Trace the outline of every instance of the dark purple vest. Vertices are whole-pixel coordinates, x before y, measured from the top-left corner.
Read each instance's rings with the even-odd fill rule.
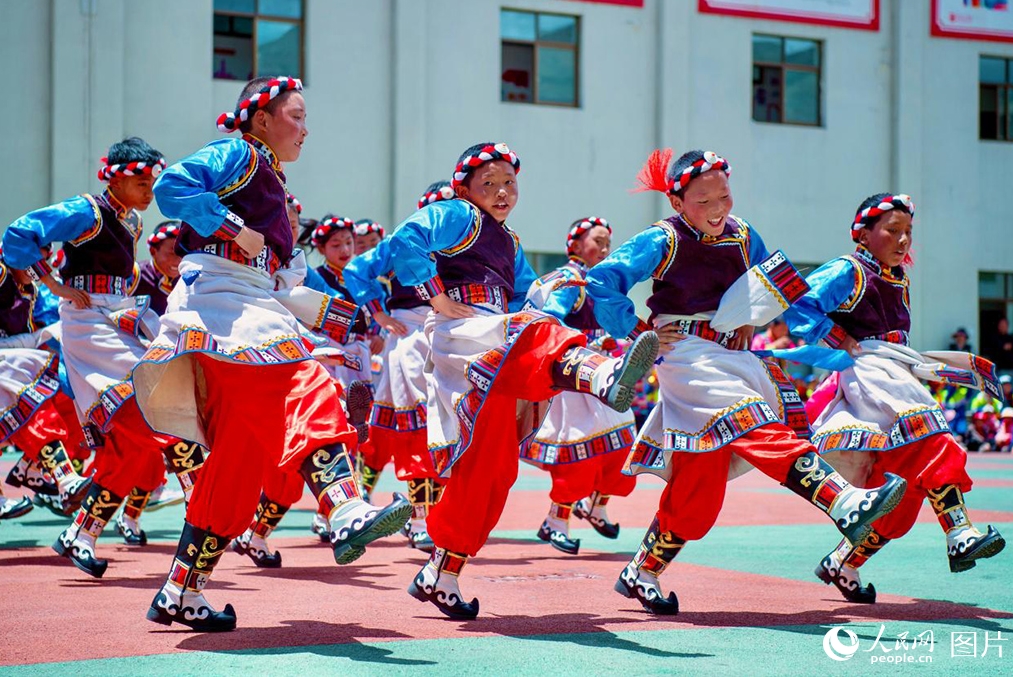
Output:
[[[481,221],[477,233],[472,233],[466,241],[453,248],[436,252],[437,271],[446,288],[460,287],[471,284],[478,284],[503,289],[506,300],[510,300],[514,293],[517,242],[513,233],[505,224],[501,224],[492,216],[475,208],[475,212],[480,215]]]
[[[853,256],[846,257],[854,262],[857,267],[858,283],[852,295],[842,307],[851,310],[831,312],[828,316],[857,341],[882,336],[893,331],[909,332],[911,328],[908,281],[908,277],[902,268],[886,269],[865,249],[859,248]]]
[[[24,292],[15,281],[12,273],[4,264],[0,263],[0,338],[8,337],[33,331],[32,316],[32,311],[34,303],[34,287]]]
[[[245,226],[264,235],[266,247],[275,253],[283,265],[289,262],[295,249],[287,210],[285,177],[270,148],[251,137],[243,137],[250,144],[252,152],[251,163],[240,180],[217,194],[221,203],[244,220]],[[184,222],[175,249],[181,256],[187,253],[202,250],[206,245],[218,244],[223,241],[213,236],[203,237]]]
[[[341,293],[343,299],[350,302],[355,303],[354,298],[347,288],[343,284],[343,273],[336,271],[326,264],[320,266],[316,269],[329,287]],[[366,334],[368,330],[368,325],[364,313],[359,312],[348,333],[355,334]]]
[[[715,311],[724,293],[748,268],[749,233],[746,227],[730,217],[726,221],[722,235],[715,237],[707,236],[691,228],[678,214],[652,226],[665,229],[670,241],[662,262],[654,274],[653,292],[646,303],[651,311],[651,319],[660,314],[685,315]]]
[[[168,292],[162,286],[163,275],[156,268],[150,260],[139,263],[140,275],[133,296],[149,295],[151,302],[150,308],[158,315],[163,315],[166,309]]]
[[[424,306],[428,306],[428,302],[420,300],[413,287],[407,287],[401,284],[392,270],[387,278],[390,283],[390,295],[387,301],[387,306],[388,310],[401,309],[410,309]]]
[[[96,219],[92,227],[72,241],[65,242],[62,248],[66,258],[59,272],[65,282],[76,276],[104,275],[126,279],[132,277],[136,254],[136,244],[140,237],[142,229],[141,218],[136,211],[118,212],[110,195],[106,192],[99,196],[84,195],[95,211]]]

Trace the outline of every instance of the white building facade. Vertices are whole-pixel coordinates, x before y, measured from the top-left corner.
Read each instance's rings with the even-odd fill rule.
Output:
[[[617,243],[669,213],[663,197],[629,192],[648,153],[658,147],[713,149],[731,160],[735,212],[756,226],[770,249],[783,248],[794,261],[811,265],[850,251],[849,223],[860,200],[877,191],[909,192],[917,202],[915,264],[911,272],[915,346],[944,347],[956,326],[969,327],[976,348],[998,314],[1013,306],[1013,221],[1013,150],[1006,107],[997,113],[1002,139],[981,139],[983,58],[1013,60],[1013,34],[934,36],[941,0],[601,0],[298,0],[298,46],[311,132],[300,161],[287,168],[290,189],[305,206],[304,217],[334,213],[393,224],[408,215],[429,182],[449,177],[459,152],[477,141],[507,141],[522,159],[521,200],[510,221],[531,253],[562,253],[567,224],[582,215],[601,215],[613,223]],[[217,136],[216,115],[233,108],[242,82],[213,78],[236,53],[216,31],[215,12],[252,3],[258,12],[285,12],[285,0],[43,0],[1,0],[0,58],[8,74],[0,190],[0,225],[31,209],[83,192],[101,190],[94,172],[110,144],[126,136],[141,135],[173,162]],[[818,64],[811,69],[811,54],[793,55],[801,66],[785,81],[785,104],[771,115],[802,118],[802,123],[755,121],[757,68],[754,47],[779,40],[787,55],[790,45],[818,44]],[[514,19],[541,12],[562,25],[572,47],[537,52],[536,73],[523,74],[523,49],[507,52]],[[502,100],[532,95],[538,75],[541,96],[552,98],[571,85],[575,101],[559,105]],[[802,4],[854,16],[801,16],[793,9]],[[550,68],[564,68],[573,61],[572,81],[553,79]],[[998,96],[1013,106],[1013,88],[998,84]],[[789,103],[789,90],[816,95]],[[145,219],[149,227],[160,220],[153,207]],[[264,50],[263,61],[283,58]]]

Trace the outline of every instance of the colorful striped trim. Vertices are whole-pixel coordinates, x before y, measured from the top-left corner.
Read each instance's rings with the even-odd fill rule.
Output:
[[[272,276],[281,266],[280,258],[273,250],[266,246],[261,251],[256,258],[250,259],[238,245],[232,241],[205,245],[201,251],[205,253],[220,257],[239,264],[262,270]]]
[[[91,240],[101,232],[103,224],[102,216],[95,197],[84,193],[81,197],[85,199],[91,206],[94,218],[93,224],[86,230],[68,243],[74,246],[79,246]]]
[[[328,296],[323,301],[313,329],[328,336],[339,343],[343,343],[348,339],[350,330],[358,313],[358,307],[342,299]]]
[[[45,259],[41,259],[26,269],[26,272],[31,279],[36,282],[40,282],[44,278],[51,273],[53,269]]]
[[[462,241],[451,247],[439,251],[439,253],[449,257],[455,256],[469,249],[478,239],[481,231],[483,219],[479,210],[469,203],[474,218],[471,228]]]
[[[591,437],[563,444],[545,442],[535,439],[521,448],[520,460],[539,465],[562,465],[574,463],[617,451],[628,452],[632,446],[636,435],[635,424],[623,424]]]
[[[812,435],[812,429],[800,394],[792,381],[772,358],[762,360],[764,366],[767,370],[769,377],[778,389],[783,418],[783,422],[794,431],[799,438],[809,440]]]
[[[445,292],[446,288],[438,274],[429,280],[419,285],[414,286],[413,289],[420,300],[427,301],[440,294]]]
[[[835,323],[828,334],[822,340],[827,346],[837,350],[848,337],[847,331],[842,327]]]
[[[374,317],[377,313],[386,313],[386,309],[384,306],[382,299],[377,298],[369,301],[362,306]]]
[[[875,340],[882,341],[894,344],[905,345],[909,345],[909,337],[908,332],[900,330],[894,330],[886,333],[870,336],[861,340]]]
[[[184,327],[177,338],[176,347],[163,344],[153,344],[138,363],[164,363],[188,353],[209,353],[226,357],[237,362],[260,364],[275,364],[314,359],[299,336],[283,336],[257,347],[244,347],[230,353],[220,349],[217,342],[210,333],[200,327]]]
[[[320,497],[319,502],[321,513],[329,516],[333,509],[343,504],[360,497],[359,490],[354,477],[349,476],[329,486]]]
[[[190,570],[189,566],[178,559],[174,559],[168,578],[169,581],[180,588],[185,586]]]
[[[815,505],[819,507],[825,512],[829,512],[834,502],[844,488],[832,474],[822,482],[813,496],[812,501]]]
[[[132,382],[129,378],[113,384],[104,389],[86,413],[85,419],[92,423],[103,433],[107,433],[113,416],[125,402],[135,395]]]
[[[938,433],[949,433],[949,428],[943,412],[936,406],[903,413],[896,420],[887,433],[875,429],[858,427],[820,432],[813,436],[812,442],[821,454],[836,451],[885,451],[900,447]]]
[[[468,305],[484,307],[503,313],[507,312],[508,294],[506,288],[477,284],[468,284],[466,285],[452,287],[446,290],[447,295],[454,300]]]
[[[646,331],[652,331],[653,327],[648,323],[642,319],[638,318],[637,322],[633,330],[627,335],[628,340],[634,340]]]
[[[425,429],[427,424],[427,404],[425,399],[421,399],[411,408],[395,408],[392,403],[374,402],[370,414],[369,425],[398,432],[410,432]]]
[[[57,356],[54,354],[49,356],[48,360],[32,381],[19,392],[16,402],[0,413],[0,442],[5,441],[31,419],[42,403],[53,397],[60,388]]]
[[[244,222],[242,218],[230,211],[228,211],[225,219],[216,231],[212,233],[212,237],[222,240],[231,241],[235,239],[242,230],[244,226]]]
[[[662,220],[655,223],[652,227],[658,227],[664,230],[667,238],[664,252],[658,265],[651,274],[651,277],[655,279],[661,279],[667,272],[674,261],[677,251],[677,245],[678,241],[676,232],[673,226],[666,221]]]
[[[853,288],[847,299],[838,307],[836,312],[851,312],[857,305],[864,296],[866,289],[866,276],[864,268],[854,257],[850,256],[842,257],[849,261],[855,271],[855,279]]]
[[[549,516],[557,519],[566,521],[569,520],[572,510],[572,505],[566,504],[552,503],[549,510]]]
[[[106,275],[78,275],[70,278],[64,282],[69,287],[95,294],[103,294],[127,296],[131,285],[129,279],[125,278]]]
[[[224,197],[246,185],[255,173],[258,162],[258,151],[250,144],[249,149],[250,157],[247,165],[242,175],[232,184],[217,192],[219,198]]]
[[[768,284],[768,289],[780,297],[781,305],[786,309],[807,293],[810,289],[804,278],[780,249],[756,266],[757,270],[762,274]]]
[[[465,555],[461,555],[449,551],[445,551],[442,561],[439,566],[439,572],[446,573],[455,576],[459,576],[469,558]]]
[[[706,321],[679,320],[666,326],[677,328],[681,333],[714,342],[726,348],[729,341],[735,337],[736,331],[722,333],[712,329],[710,323]]]

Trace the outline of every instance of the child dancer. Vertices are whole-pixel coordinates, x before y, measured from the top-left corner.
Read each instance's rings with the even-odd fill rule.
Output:
[[[614,588],[622,595],[638,600],[647,611],[658,614],[677,614],[679,602],[674,592],[664,596],[657,578],[688,541],[700,539],[710,530],[720,511],[733,454],[756,467],[829,515],[844,535],[861,540],[869,530],[871,522],[895,507],[903,494],[904,480],[890,474],[882,487],[869,490],[853,488],[794,429],[809,433],[798,392],[778,368],[743,350],[749,345],[752,328],[777,316],[808,288],[780,251],[770,257],[759,235],[748,223],[731,215],[732,199],[728,181],[729,164],[714,152],[689,151],[672,164],[670,150],[654,152],[639,176],[644,188],[666,193],[676,214],[634,236],[588,273],[588,288],[599,323],[613,336],[625,336],[639,330],[633,302],[625,295],[638,281],[654,279],[653,292],[647,303],[666,351],[657,369],[661,397],[637,438],[627,462],[627,473],[651,472],[668,480],[657,514],[636,555],[622,572]]]
[[[354,224],[354,235],[355,255],[358,256],[374,248],[385,236],[385,230],[381,224],[371,219],[359,219]]]
[[[951,573],[972,569],[978,560],[996,555],[1006,546],[1003,537],[990,525],[984,534],[971,523],[963,496],[973,485],[966,471],[966,452],[952,437],[942,410],[919,379],[976,386],[996,398],[1003,397],[991,362],[960,350],[919,354],[907,346],[910,327],[909,279],[903,267],[909,262],[914,206],[908,195],[879,193],[861,202],[851,226],[852,239],[858,244],[855,253],[832,260],[807,277],[811,289],[798,303],[793,330],[810,342],[821,341],[855,355],[855,366],[840,372],[832,397],[814,421],[813,445],[837,467],[849,470],[856,485],[877,484],[891,472],[907,479],[908,491],[894,511],[876,521],[864,537],[846,538],[817,566],[816,575],[827,584],[834,584],[849,602],[875,603],[876,588],[862,583],[857,569],[889,542],[906,534],[914,524],[923,501],[927,497],[946,535],[947,551]]]
[[[396,276],[432,306],[435,313],[426,317],[425,332],[430,339],[433,380],[427,403],[427,432],[436,467],[444,477],[453,468],[443,496],[429,514],[428,529],[435,546],[431,558],[409,586],[409,593],[454,618],[473,619],[479,611],[478,600],[464,601],[457,580],[465,561],[478,552],[499,518],[518,470],[517,445],[528,433],[518,433],[518,402],[542,402],[564,389],[593,394],[620,411],[629,408],[635,382],[651,367],[657,352],[657,336],[649,331],[637,340],[623,358],[608,359],[587,348],[585,335],[564,328],[555,317],[534,311],[507,314],[507,306],[517,289],[527,289],[535,279],[514,232],[504,225],[518,198],[516,174],[520,160],[505,144],[480,143],[465,150],[457,165],[452,182],[457,198],[427,205],[405,221],[389,239]],[[526,432],[535,430],[538,421],[523,421]]]
[[[576,502],[589,497],[581,513],[597,531],[608,538],[617,538],[620,526],[609,522],[605,511],[610,495],[628,496],[635,487],[636,479],[621,472],[636,432],[632,412],[618,413],[594,398],[576,393],[564,392],[553,398],[541,427],[521,450],[521,459],[547,469],[552,477],[551,504],[548,515],[538,532],[538,537],[564,553],[578,554],[580,541],[569,537],[569,518]],[[611,227],[604,218],[586,217],[572,222],[566,240],[568,263],[537,281],[528,292],[528,306],[557,317],[567,326],[582,332],[588,337],[589,346],[606,355],[616,349],[616,342],[603,331],[594,316],[593,303],[582,286],[588,270],[607,256],[611,246]]]
[[[185,254],[180,266],[181,281],[171,293],[161,332],[133,373],[139,404],[152,425],[204,443],[212,450],[189,504],[184,527],[170,573],[148,610],[148,619],[161,624],[181,623],[199,631],[234,630],[237,618],[231,604],[217,612],[203,597],[204,587],[231,539],[243,533],[255,511],[267,471],[278,466],[301,472],[330,517],[336,560],[346,563],[361,555],[369,542],[397,530],[407,517],[409,505],[380,509],[362,502],[354,482],[345,444],[354,444],[356,434],[346,422],[333,382],[300,338],[299,320],[342,341],[357,311],[354,306],[299,285],[305,270],[284,267],[293,256],[292,228],[287,214],[285,180],[281,163],[298,159],[306,136],[306,107],[297,78],[257,78],[244,86],[235,111],[219,117],[221,131],[243,131],[243,139],[218,139],[166,170],[154,188],[160,209],[167,216],[184,220],[177,245]],[[287,444],[291,418],[287,404],[296,400],[314,408],[312,435],[320,446]]]

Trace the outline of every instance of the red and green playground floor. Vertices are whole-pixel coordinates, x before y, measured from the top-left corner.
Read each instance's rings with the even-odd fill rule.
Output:
[[[578,522],[572,533],[583,541],[581,555],[570,558],[534,538],[547,506],[548,476],[524,466],[506,511],[488,546],[464,569],[463,592],[480,598],[482,613],[476,622],[455,622],[409,597],[404,589],[425,559],[397,536],[376,543],[354,564],[339,568],[309,530],[310,504],[305,498],[287,517],[270,542],[283,553],[284,568],[264,571],[231,551],[225,555],[209,588],[209,598],[220,607],[231,601],[240,617],[237,631],[220,635],[202,635],[145,622],[144,612],[167,571],[181,524],[182,508],[174,507],[144,516],[149,546],[127,549],[110,528],[100,541],[100,554],[111,561],[105,579],[92,580],[48,548],[66,522],[39,508],[19,520],[0,522],[0,675],[212,675],[240,673],[275,675],[385,675],[766,674],[1013,674],[1013,548],[961,575],[949,574],[942,532],[926,505],[913,532],[885,549],[861,571],[880,591],[877,605],[850,605],[812,576],[813,567],[839,539],[826,517],[756,471],[731,483],[720,521],[704,541],[689,545],[661,579],[680,596],[681,615],[655,618],[612,591],[613,582],[650,522],[662,484],[648,477],[628,499],[614,499],[609,511],[623,525],[619,540],[609,541]],[[974,521],[1013,535],[1013,457],[972,454],[969,469],[977,484],[968,496]],[[389,470],[381,481],[378,496],[399,487]],[[6,476],[12,458],[0,460],[0,477]]]

